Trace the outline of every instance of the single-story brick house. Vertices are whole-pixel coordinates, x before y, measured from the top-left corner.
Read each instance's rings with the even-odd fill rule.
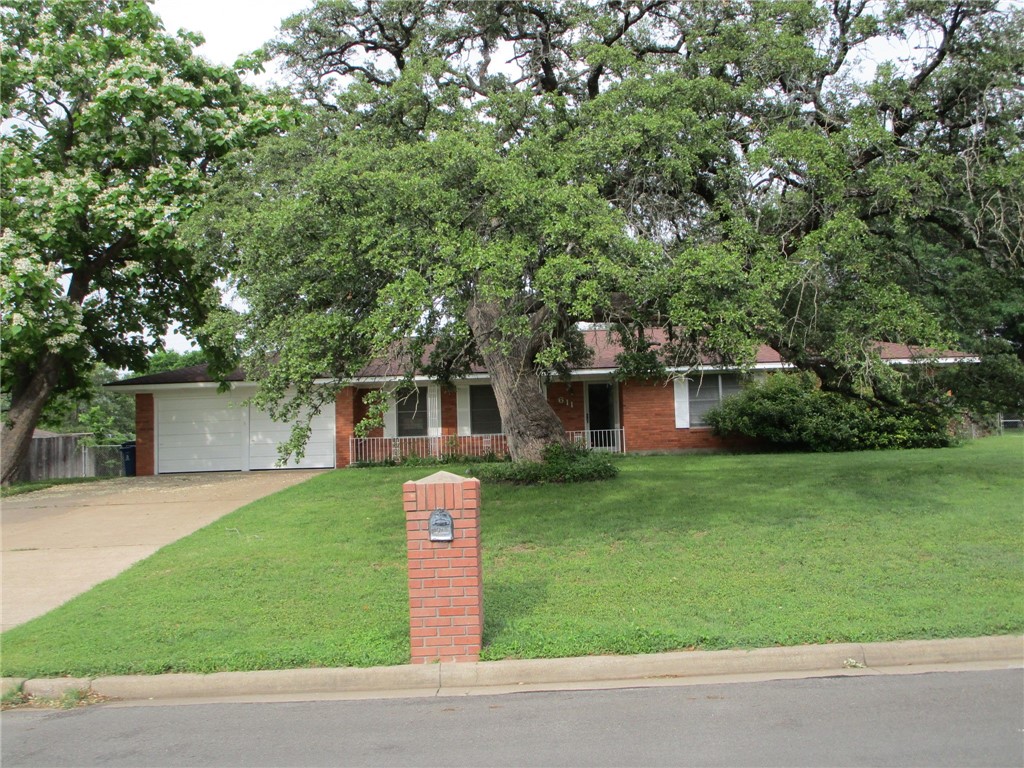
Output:
[[[256,383],[246,381],[240,370],[228,378],[232,389],[222,393],[203,365],[116,381],[107,387],[136,397],[136,466],[138,475],[209,471],[243,471],[279,468],[277,446],[288,438],[292,425],[275,422],[264,412],[244,401],[255,392]],[[394,387],[400,379],[369,368],[338,393],[334,401],[313,417],[311,434],[302,460],[290,459],[285,468],[330,468],[407,456],[480,455],[506,452],[500,417],[486,370],[473,371],[449,390],[426,378],[415,380],[416,389],[393,398],[383,426],[356,438],[355,427],[368,412],[362,397],[370,390]],[[727,442],[713,435],[703,419],[708,410],[742,387],[739,373],[708,364],[670,381],[617,380],[615,359],[620,350],[603,331],[587,331],[587,340],[594,352],[590,366],[573,370],[569,381],[552,380],[547,387],[547,399],[570,436],[596,449],[620,452],[663,452],[729,447]],[[905,345],[881,344],[882,358],[893,364],[912,363],[921,355]],[[787,368],[773,349],[760,348],[753,369],[755,375]],[[959,362],[963,356],[945,352],[939,363]]]

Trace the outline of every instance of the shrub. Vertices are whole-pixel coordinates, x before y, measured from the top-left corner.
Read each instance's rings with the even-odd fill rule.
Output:
[[[744,392],[725,401],[707,415],[708,422],[719,435],[748,437],[779,449],[818,452],[948,446],[956,441],[950,426],[954,415],[946,408],[937,405],[907,406],[903,409],[875,407],[864,401],[852,400],[836,393],[820,391],[810,374],[771,375],[766,382],[749,386]]]
[[[610,479],[618,474],[619,468],[607,454],[594,453],[586,448],[575,444],[565,446],[553,444],[545,448],[543,462],[517,462],[479,465],[469,470],[483,482],[491,482],[524,485],[551,483],[574,483]]]

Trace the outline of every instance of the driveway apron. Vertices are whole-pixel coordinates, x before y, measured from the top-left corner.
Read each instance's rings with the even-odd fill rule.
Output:
[[[282,470],[244,473],[209,473],[114,479],[85,484],[62,486],[4,499],[0,513],[0,534],[2,538],[2,587],[0,624],[4,631],[47,612],[117,574],[166,545],[189,534],[248,503],[315,476],[324,470]]]

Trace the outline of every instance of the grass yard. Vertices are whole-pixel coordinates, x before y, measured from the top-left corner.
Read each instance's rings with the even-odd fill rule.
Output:
[[[559,656],[1017,633],[1024,630],[1024,435],[1006,435],[951,449],[847,454],[624,457],[618,479],[579,487],[483,487],[485,659]],[[331,472],[251,505],[174,544],[57,610],[2,635],[2,674],[10,676],[83,675],[394,664],[408,661],[402,482],[432,473],[432,468],[383,468]]]

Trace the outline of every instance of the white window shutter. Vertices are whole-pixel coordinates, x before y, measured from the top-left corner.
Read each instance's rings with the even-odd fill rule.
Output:
[[[442,433],[441,420],[440,387],[436,384],[432,384],[427,386],[427,406],[428,436],[433,437],[440,437]]]
[[[456,385],[457,409],[457,434],[460,436],[467,436],[471,435],[471,413],[469,384],[464,383],[460,383]]]
[[[397,411],[395,398],[393,394],[388,397],[388,409],[384,415],[384,437],[389,438],[393,438],[397,437]]]
[[[684,378],[677,378],[673,380],[674,386],[675,422],[676,429],[686,429],[690,427],[689,403],[688,394],[688,381]]]

